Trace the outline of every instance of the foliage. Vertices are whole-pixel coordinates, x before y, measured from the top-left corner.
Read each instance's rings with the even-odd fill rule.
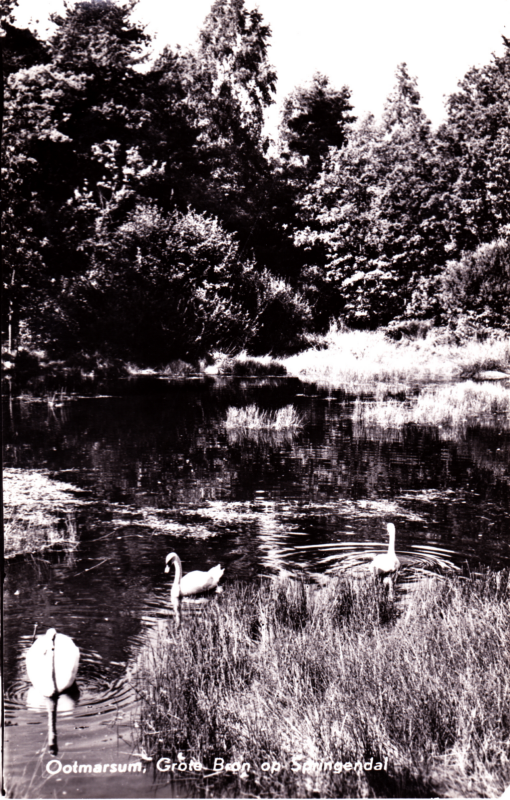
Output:
[[[77,514],[78,507],[86,502],[80,496],[80,489],[53,479],[46,470],[37,470],[6,468],[3,472],[5,557],[12,558],[21,554],[29,554],[57,547],[67,554],[74,551],[78,545]]]
[[[510,118],[508,112],[510,101],[510,41],[503,36],[504,51],[502,56],[493,56],[490,64],[470,69],[459,85],[458,89],[447,101],[448,118],[439,132],[445,181],[448,186],[448,217],[454,257],[464,251],[474,251],[479,244],[494,241],[503,235],[505,226],[510,223]]]
[[[494,242],[480,245],[475,252],[467,253],[458,261],[450,261],[441,279],[442,301],[448,320],[454,325],[462,318],[468,316],[477,328],[491,327],[510,331],[510,240],[501,239]]]
[[[433,290],[439,267],[445,259],[444,247],[446,236],[443,225],[442,199],[435,182],[437,164],[430,124],[419,107],[419,96],[415,80],[409,77],[406,66],[402,64],[397,72],[397,85],[386,105],[382,123],[378,125],[370,116],[353,130],[345,147],[340,150],[331,150],[321,173],[301,202],[303,219],[308,225],[296,234],[296,243],[309,251],[309,268],[304,277],[315,288],[317,317],[323,327],[331,316],[341,316],[352,326],[373,328],[402,315],[431,315],[434,311]]]
[[[244,0],[215,0],[200,32],[198,50],[187,55],[186,90],[188,104],[194,116],[198,133],[196,151],[199,164],[190,186],[189,202],[200,211],[205,210],[218,216],[228,230],[237,230],[242,246],[250,236],[250,247],[254,247],[253,234],[259,205],[260,183],[266,172],[264,156],[266,145],[262,132],[265,110],[273,101],[277,75],[267,61],[270,32],[258,10],[247,11]]]
[[[229,407],[227,411],[227,417],[225,423],[227,430],[263,430],[267,429],[276,430],[281,430],[291,428],[300,428],[302,425],[302,421],[298,413],[293,405],[289,405],[275,412],[265,411],[260,410],[255,404],[243,408]]]
[[[468,426],[472,427],[476,426],[501,430],[510,427],[510,389],[503,385],[486,383],[477,384],[469,380],[452,386],[427,388],[409,403],[405,403],[395,400],[381,399],[369,404],[356,400],[353,411],[353,419],[359,424],[386,427],[399,427],[410,423],[448,427],[460,438],[459,434],[464,434]]]
[[[257,278],[258,288],[258,300],[257,327],[249,341],[250,349],[254,354],[273,353],[283,353],[299,349],[311,317],[310,307],[306,299],[284,280],[275,277],[265,269]]]
[[[231,348],[250,337],[257,306],[257,278],[252,261],[242,261],[235,238],[225,232],[217,220],[190,210],[185,214],[175,211],[167,216],[151,204],[139,204],[127,217],[124,223],[91,243],[91,267],[82,275],[67,283],[59,297],[47,327],[55,331],[55,346],[73,351],[84,340],[93,351],[134,359],[140,363],[161,364],[176,358],[198,359],[215,346]]]
[[[140,60],[139,51],[147,37],[126,19],[133,5],[116,6],[112,3],[83,2],[68,10],[65,18],[55,17],[57,31],[48,43],[49,62],[13,72],[7,80],[3,174],[5,188],[4,223],[9,235],[8,315],[16,322],[20,318],[36,318],[63,288],[72,275],[83,273],[87,267],[83,243],[94,231],[97,217],[118,205],[111,173],[114,160],[115,181],[125,166],[143,120],[143,113],[138,110],[139,75],[134,68]]]
[[[469,340],[459,344],[448,329],[431,329],[427,338],[393,340],[382,332],[340,330],[334,326],[324,337],[316,338],[315,347],[288,358],[284,362],[288,373],[306,381],[340,387],[352,387],[353,393],[374,393],[377,384],[382,384],[383,393],[393,386],[399,391],[415,385],[416,381],[455,380],[466,375],[474,376],[479,370],[497,367],[504,371],[510,371],[510,341],[508,337],[488,338],[484,341]]]
[[[287,97],[284,103],[279,134],[283,144],[289,155],[295,154],[305,161],[302,179],[314,177],[320,170],[321,160],[327,153],[330,147],[341,148],[346,142],[348,125],[356,120],[351,114],[350,91],[345,85],[341,90],[333,89],[327,76],[315,72],[309,86],[299,87]]]
[[[435,133],[421,110],[416,81],[402,64],[380,122],[370,117],[355,125],[349,87],[333,88],[325,75],[315,74],[308,85],[295,88],[284,103],[279,145],[271,151],[263,129],[265,112],[273,101],[277,76],[268,59],[271,32],[258,10],[247,10],[244,0],[214,0],[194,51],[166,48],[145,67],[151,38],[133,17],[136,0],[84,0],[51,17],[57,29],[46,43],[14,26],[17,0],[1,0],[4,103],[2,149],[4,269],[3,336],[15,351],[21,329],[37,335],[57,352],[101,350],[145,361],[195,358],[209,348],[250,349],[252,353],[288,352],[300,346],[309,330],[326,331],[332,318],[366,330],[383,325],[394,331],[447,323],[452,331],[508,330],[508,284],[505,251],[509,227],[510,45],[488,65],[471,69],[448,101],[448,121]],[[148,241],[150,227],[141,221],[139,242],[132,226],[140,214],[157,221],[154,245]],[[205,263],[201,247],[212,256],[213,272]],[[193,244],[185,256],[187,236]],[[142,333],[134,336],[135,319]]]

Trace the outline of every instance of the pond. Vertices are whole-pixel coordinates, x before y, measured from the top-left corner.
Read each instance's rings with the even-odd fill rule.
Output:
[[[415,425],[382,429],[353,422],[354,398],[341,391],[325,390],[289,378],[172,380],[150,378],[129,381],[104,396],[76,397],[47,402],[12,399],[4,401],[5,482],[22,497],[22,489],[32,495],[32,527],[42,533],[46,547],[7,559],[4,593],[5,769],[7,793],[14,797],[194,797],[193,783],[158,771],[136,744],[137,697],[131,677],[139,651],[159,625],[174,626],[169,577],[164,571],[166,553],[177,551],[186,572],[222,564],[224,593],[233,581],[267,580],[291,573],[321,583],[330,575],[360,566],[387,547],[386,523],[396,523],[398,554],[403,566],[400,601],[405,602],[405,587],[428,571],[474,572],[484,565],[496,569],[510,565],[510,433],[472,425],[456,438],[446,430]],[[81,650],[77,687],[54,702],[39,697],[28,681],[24,658],[37,626],[38,635],[51,626],[72,637]],[[293,404],[304,423],[300,429],[242,435],[225,429],[228,407],[254,404],[268,412]],[[190,602],[183,607],[183,625],[198,606]],[[56,744],[48,750],[48,728],[56,728]],[[214,779],[208,791],[215,796]],[[46,525],[53,513],[53,529]]]

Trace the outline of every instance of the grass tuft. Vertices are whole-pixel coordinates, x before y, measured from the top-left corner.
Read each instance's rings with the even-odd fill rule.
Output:
[[[243,408],[229,407],[227,413],[226,426],[227,430],[235,430],[239,431],[248,430],[270,430],[279,431],[300,428],[303,424],[302,419],[293,405],[289,405],[275,412],[261,410],[254,404]]]
[[[479,427],[510,427],[510,388],[500,384],[476,383],[468,381],[451,386],[437,386],[427,387],[415,398],[405,403],[390,399],[377,399],[373,402],[369,403],[356,400],[352,416],[357,424],[397,427],[410,423],[429,425],[446,426],[460,432],[469,424],[475,424]]]
[[[154,758],[196,760],[209,770],[218,756],[229,762],[250,763],[244,775],[219,773],[211,790],[217,796],[323,797],[432,796],[498,796],[510,781],[510,680],[509,643],[510,615],[508,572],[424,584],[409,597],[407,607],[400,610],[369,581],[359,585],[342,576],[323,589],[295,581],[228,586],[221,598],[187,620],[179,632],[161,629],[142,653],[134,678],[141,700],[140,742]],[[387,762],[388,767],[380,771],[357,769],[334,771],[333,764]],[[262,770],[261,765],[268,762],[280,765],[271,775]]]

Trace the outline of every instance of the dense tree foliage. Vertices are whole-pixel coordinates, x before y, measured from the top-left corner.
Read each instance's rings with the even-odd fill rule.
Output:
[[[350,324],[373,327],[404,315],[434,314],[434,302],[426,290],[432,286],[445,257],[444,247],[446,236],[443,225],[443,207],[434,139],[429,122],[421,110],[415,81],[409,77],[406,66],[398,68],[396,88],[388,99],[381,124],[370,117],[353,129],[346,147],[331,149],[316,180],[302,200],[302,219],[308,224],[296,232],[296,242],[311,253],[309,274],[315,276],[317,300],[315,304],[325,324],[323,298],[325,293],[329,302],[329,316],[343,315]]]
[[[82,0],[53,18],[56,30],[47,42],[15,26],[16,0],[0,0],[4,90],[3,161],[4,294],[2,332],[11,348],[21,327],[37,335],[45,348],[62,355],[81,350],[154,364],[177,358],[197,359],[215,348],[249,348],[253,352],[293,349],[308,329],[325,330],[332,319],[368,328],[415,319],[457,325],[470,318],[505,330],[509,324],[508,238],[510,233],[510,41],[488,66],[471,69],[448,100],[446,122],[435,132],[422,111],[416,81],[401,64],[381,119],[356,120],[348,87],[336,88],[320,73],[287,97],[276,143],[271,147],[264,130],[264,114],[275,98],[276,74],[269,61],[270,30],[259,12],[246,10],[243,0],[214,0],[195,49],[152,51],[142,23],[134,21],[136,0]]]
[[[488,244],[482,244],[473,252],[467,253],[458,261],[449,262],[441,280],[442,302],[449,320],[457,324],[468,325],[475,330],[481,330],[485,327],[510,331],[510,240],[501,239]]]
[[[458,91],[449,98],[447,104],[448,115],[446,122],[439,131],[446,181],[450,195],[448,214],[448,227],[457,252],[475,250],[479,244],[496,240],[510,223],[510,40],[503,37],[504,51],[502,56],[494,56],[490,65],[471,69],[459,84]]]
[[[335,90],[326,76],[316,72],[309,86],[298,87],[284,102],[280,135],[284,146],[282,155],[288,158],[294,155],[300,159],[295,168],[301,167],[303,178],[308,180],[317,174],[321,166],[321,159],[327,154],[330,147],[340,148],[347,142],[347,124],[354,122],[356,118],[350,114],[353,108],[350,102],[350,90],[345,86],[340,90]]]

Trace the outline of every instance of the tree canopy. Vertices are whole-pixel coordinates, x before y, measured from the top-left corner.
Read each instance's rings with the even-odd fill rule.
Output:
[[[82,0],[53,18],[55,33],[45,42],[15,25],[16,0],[1,0],[4,108],[2,149],[4,269],[3,335],[11,348],[22,328],[39,337],[41,345],[58,354],[80,349],[153,363],[176,357],[199,358],[214,347],[292,350],[308,330],[325,330],[332,319],[370,328],[416,318],[455,326],[464,315],[506,330],[509,314],[506,250],[510,232],[510,42],[504,38],[504,53],[485,66],[470,69],[448,101],[446,122],[435,131],[421,109],[417,82],[402,63],[380,120],[370,116],[357,121],[349,87],[333,88],[327,76],[317,73],[285,99],[278,134],[272,144],[264,127],[266,111],[274,101],[277,76],[269,61],[271,31],[258,10],[247,10],[244,0],[214,0],[194,49],[166,48],[156,55],[143,25],[134,18],[136,0]]]

